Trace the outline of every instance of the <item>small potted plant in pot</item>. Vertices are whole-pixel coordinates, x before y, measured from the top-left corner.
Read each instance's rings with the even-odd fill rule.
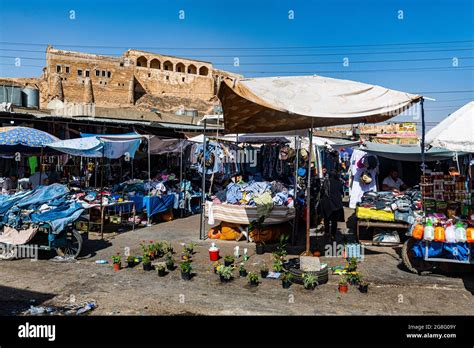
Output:
[[[368,291],[369,283],[367,281],[363,280],[362,279],[359,283],[359,291],[362,293],[367,293]]]
[[[221,266],[221,263],[217,261],[214,261],[212,265],[214,273],[217,274],[218,267]]]
[[[147,271],[151,271],[152,269],[151,261],[150,257],[148,253],[145,253],[142,258],[143,270]]]
[[[348,291],[348,285],[347,278],[343,276],[342,276],[339,281],[338,291],[341,293],[347,293]]]
[[[251,272],[249,272],[248,277],[250,286],[258,286],[259,282],[259,279],[258,274]]]
[[[234,257],[229,255],[227,256],[225,256],[224,260],[224,264],[225,266],[229,266],[233,265],[234,261]]]
[[[348,283],[351,285],[359,285],[360,280],[360,276],[358,272],[357,271],[353,271],[351,272],[347,272],[346,278]]]
[[[190,280],[191,278],[192,267],[191,262],[187,261],[183,261],[180,265],[181,272],[181,276],[183,280]]]
[[[166,274],[166,270],[164,269],[166,269],[164,264],[158,264],[156,267],[157,273],[158,271],[158,276],[161,277],[165,276]]]
[[[192,255],[194,253],[194,249],[196,245],[197,244],[191,243],[189,244],[184,246],[184,248],[188,253]]]
[[[262,278],[266,278],[268,276],[269,270],[267,265],[265,264],[263,264],[260,269],[261,276]]]
[[[121,268],[121,257],[119,253],[115,254],[117,255],[112,256],[113,267],[115,271],[119,271]]]
[[[159,258],[163,256],[164,255],[164,251],[163,246],[164,248],[163,242],[158,242],[154,244],[155,257]]]
[[[240,277],[246,277],[247,275],[247,270],[245,268],[243,263],[241,263],[239,269],[239,273]]]
[[[303,276],[303,285],[305,289],[310,290],[314,290],[317,284],[317,280],[315,276],[312,274],[308,273],[304,273]]]
[[[282,287],[286,289],[291,287],[293,276],[290,272],[284,272],[281,278],[282,282]]]
[[[166,266],[166,268],[171,271],[173,271],[175,267],[174,264],[174,259],[171,253],[168,253],[166,257],[166,262],[165,260]]]
[[[259,243],[256,243],[256,253],[257,255],[261,255],[265,253],[265,243],[261,242],[257,242]]]
[[[150,260],[154,260],[156,255],[156,251],[155,248],[156,246],[154,242],[153,241],[149,241],[148,249]]]
[[[281,259],[277,258],[275,258],[273,265],[273,270],[276,272],[281,272],[283,269],[283,263]]]
[[[228,282],[232,281],[233,277],[233,267],[231,266],[222,266],[222,265],[218,267],[217,272],[217,273],[220,277],[221,282]]]
[[[131,256],[131,255],[127,257],[127,260],[126,258],[128,268],[133,268],[135,265],[135,256]]]

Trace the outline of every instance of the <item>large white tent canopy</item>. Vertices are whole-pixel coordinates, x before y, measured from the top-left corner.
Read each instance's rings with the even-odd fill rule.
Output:
[[[288,77],[271,77],[234,80],[226,79],[221,83],[219,95],[223,108],[225,128],[227,132],[244,133],[287,131],[289,130],[359,123],[375,123],[387,120],[405,111],[422,98],[421,96],[393,90],[378,86],[347,80],[342,80],[317,76],[290,76]]]
[[[426,144],[435,147],[445,148],[451,151],[474,153],[474,101],[471,101],[453,113],[428,132],[425,139]]]

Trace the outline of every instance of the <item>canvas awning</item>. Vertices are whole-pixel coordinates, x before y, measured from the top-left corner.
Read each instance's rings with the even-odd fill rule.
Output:
[[[434,147],[444,148],[452,151],[459,152],[474,153],[474,101],[471,101],[450,115],[433,128],[426,134],[425,143]]]
[[[240,133],[271,132],[339,125],[345,124],[382,122],[399,114],[420,100],[421,96],[393,90],[378,86],[347,80],[342,80],[317,76],[291,76],[289,77],[273,77],[257,78],[234,80],[226,79],[220,84],[219,95],[223,108],[225,131],[230,132]]]
[[[385,144],[369,142],[364,142],[360,147],[360,149],[368,153],[393,160],[399,161],[422,162],[421,153],[421,147],[418,145],[405,145]],[[453,157],[454,153],[448,150],[440,148],[432,148],[425,152],[425,162],[431,162],[441,160],[449,159]]]

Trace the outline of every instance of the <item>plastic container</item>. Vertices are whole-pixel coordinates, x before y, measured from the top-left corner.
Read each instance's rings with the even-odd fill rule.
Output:
[[[472,227],[468,227],[466,230],[466,236],[467,242],[472,243],[474,243],[474,228]]]
[[[208,251],[209,251],[210,262],[211,261],[218,261],[219,259],[219,253],[220,249],[215,246],[215,243],[212,243],[211,246]]]
[[[456,242],[466,242],[467,239],[466,230],[463,226],[462,223],[458,222],[455,227],[455,236]]]
[[[413,229],[412,233],[412,237],[418,240],[420,240],[423,238],[424,232],[424,228],[422,224],[416,224]]]
[[[443,242],[445,241],[445,231],[444,227],[441,226],[437,226],[434,230],[434,241]]]
[[[455,243],[456,241],[455,228],[451,221],[450,220],[447,224],[445,231],[445,239],[447,243]]]
[[[424,232],[424,237],[423,235],[424,240],[430,241],[434,240],[434,228],[432,224],[431,220],[427,220],[426,227],[425,225]]]

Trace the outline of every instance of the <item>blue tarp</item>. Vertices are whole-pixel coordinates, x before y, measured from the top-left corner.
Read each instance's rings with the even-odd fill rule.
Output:
[[[32,128],[26,127],[0,127],[0,154],[11,154],[17,152],[29,154],[36,154],[41,152],[41,148],[46,146],[48,144],[58,141],[58,138],[46,132]]]
[[[142,199],[146,208],[147,215],[149,218],[152,216],[166,211],[173,207],[175,198],[175,194],[168,194],[170,195],[158,196],[146,196]]]

